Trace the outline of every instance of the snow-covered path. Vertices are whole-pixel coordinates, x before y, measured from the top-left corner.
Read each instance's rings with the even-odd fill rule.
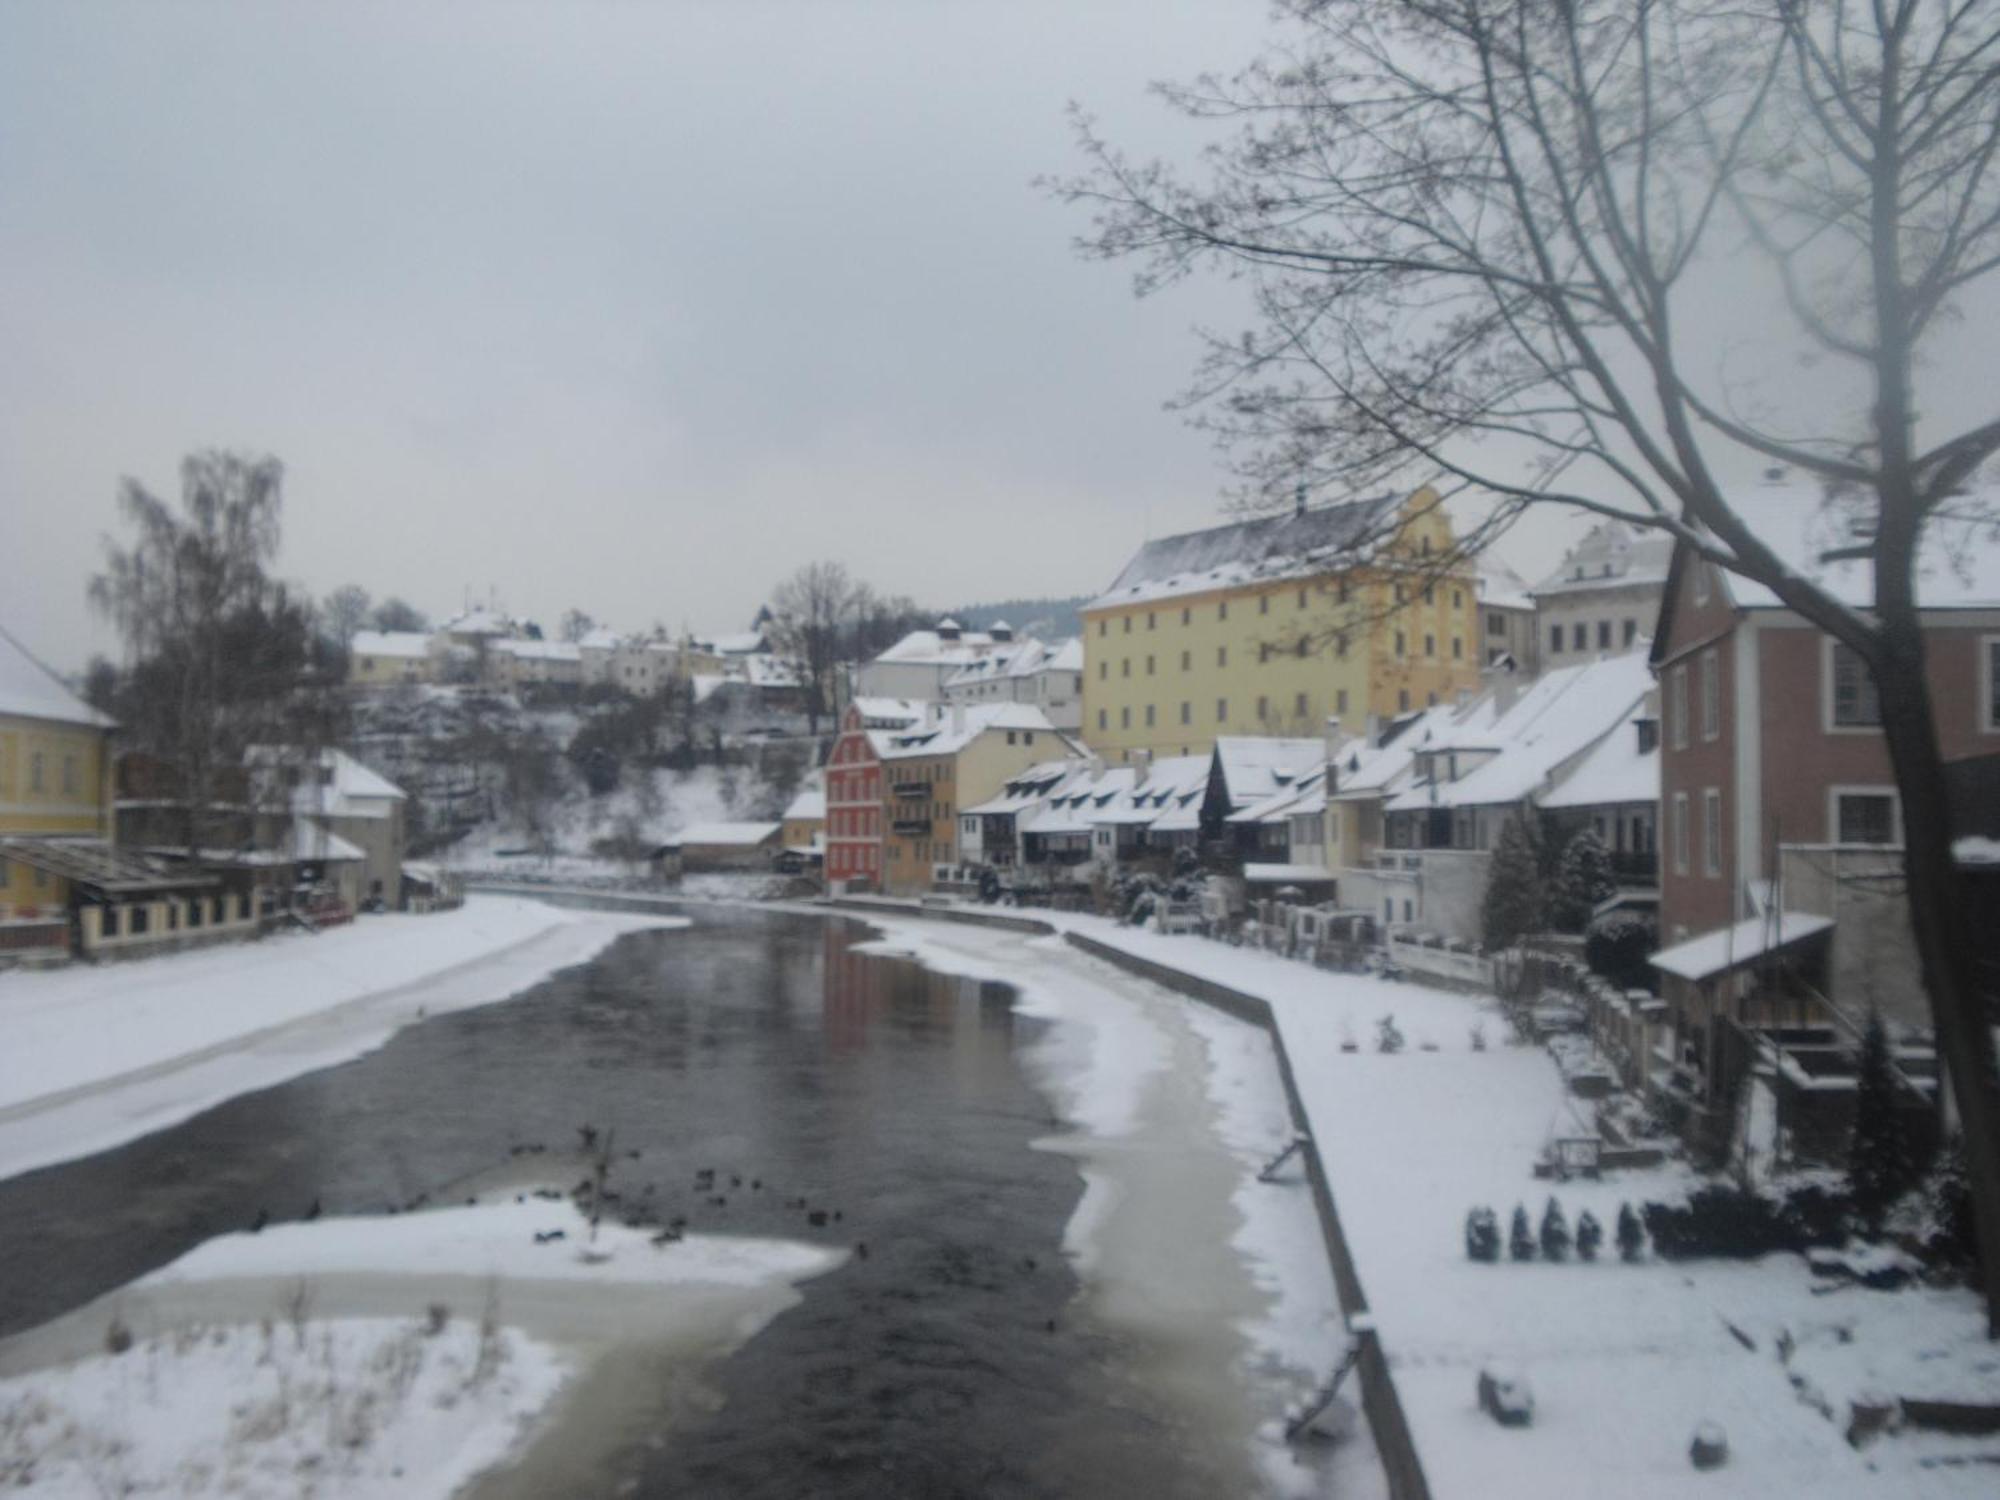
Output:
[[[505,999],[561,969],[586,961],[624,932],[688,925],[682,918],[567,910],[532,901],[473,895],[459,911],[422,916],[382,915],[314,936],[290,935],[147,960],[0,976],[0,1178],[94,1153],[182,1121],[234,1095],[280,1082],[365,1053],[417,1018]]]

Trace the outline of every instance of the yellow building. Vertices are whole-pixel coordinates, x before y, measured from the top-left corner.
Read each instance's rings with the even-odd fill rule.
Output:
[[[1140,750],[1164,757],[1205,753],[1220,735],[1321,735],[1330,716],[1358,731],[1371,714],[1386,717],[1423,708],[1479,686],[1481,657],[1477,590],[1471,561],[1453,558],[1454,532],[1434,490],[1424,488],[1400,503],[1386,497],[1247,521],[1147,542],[1106,593],[1082,609],[1085,660],[1083,738],[1108,760],[1128,760]]]
[[[936,867],[961,863],[957,821],[959,808],[977,805],[996,794],[1006,782],[1033,764],[1063,757],[1078,749],[1032,704],[997,703],[992,705],[937,707],[906,728],[884,732],[882,749],[884,813],[882,884],[886,894],[910,894],[932,889]]]
[[[9,635],[0,629],[0,921],[66,912],[70,893],[61,875],[8,856],[3,841],[10,836],[79,836],[106,841],[112,832],[109,739],[111,721],[76,697]]]

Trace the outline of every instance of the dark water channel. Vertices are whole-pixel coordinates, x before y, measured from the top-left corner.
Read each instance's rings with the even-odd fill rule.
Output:
[[[317,1200],[329,1215],[464,1198],[467,1181],[508,1163],[517,1148],[544,1145],[553,1171],[585,1122],[617,1130],[617,1183],[704,1231],[778,1234],[868,1248],[708,1374],[721,1405],[691,1423],[683,1413],[669,1443],[577,1476],[576,1495],[610,1493],[614,1474],[639,1496],[1209,1495],[1214,1489],[1177,1458],[1175,1436],[1105,1372],[1111,1353],[1068,1309],[1077,1287],[1059,1246],[1081,1186],[1070,1159],[1029,1148],[1054,1125],[1017,1053],[1039,1023],[1012,1014],[1005,989],[929,974],[908,961],[851,953],[865,929],[816,917],[700,909],[695,930],[628,935],[597,959],[506,1003],[431,1019],[363,1059],[241,1098],[124,1148],[0,1183],[0,1334],[33,1325],[164,1264],[209,1235],[299,1216]],[[790,1201],[803,1198],[840,1219],[815,1229]],[[693,1186],[700,1167],[717,1168],[720,1207]]]

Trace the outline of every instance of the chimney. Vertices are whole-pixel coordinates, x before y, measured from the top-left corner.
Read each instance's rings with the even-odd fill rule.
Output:
[[[950,708],[950,726],[952,734],[959,735],[964,733],[966,726],[966,710],[963,702],[954,702]]]
[[[1380,715],[1371,711],[1366,717],[1364,728],[1366,742],[1370,745],[1379,745],[1381,741],[1381,731],[1382,727]]]
[[[1333,763],[1352,738],[1343,728],[1341,718],[1336,715],[1326,717],[1324,731],[1327,761]]]
[[[1093,781],[1101,778],[1105,770],[1105,764],[1101,754],[1093,752],[1086,757],[1087,770]]]
[[[1134,788],[1144,785],[1150,772],[1153,756],[1151,749],[1140,749],[1133,752],[1132,761],[1136,768]]]

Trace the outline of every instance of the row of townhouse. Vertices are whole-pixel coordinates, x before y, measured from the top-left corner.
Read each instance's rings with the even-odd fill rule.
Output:
[[[367,904],[409,905],[411,881],[403,863],[403,792],[337,749],[262,747],[216,777],[202,799],[191,799],[170,766],[138,753],[116,754],[113,721],[81,701],[4,630],[0,630],[0,959],[154,951],[217,939],[247,937],[311,904],[321,911],[350,914]],[[421,873],[425,905],[437,897],[441,877]]]
[[[785,711],[801,706],[804,682],[795,664],[777,656],[761,630],[717,637],[624,634],[603,626],[595,628],[574,641],[550,640],[497,610],[470,609],[433,632],[357,631],[350,642],[349,684],[363,689],[437,683],[477,684],[509,691],[527,687],[587,688],[612,685],[635,697],[649,697],[676,683],[690,683],[699,702],[718,694],[745,694],[756,706]]]

